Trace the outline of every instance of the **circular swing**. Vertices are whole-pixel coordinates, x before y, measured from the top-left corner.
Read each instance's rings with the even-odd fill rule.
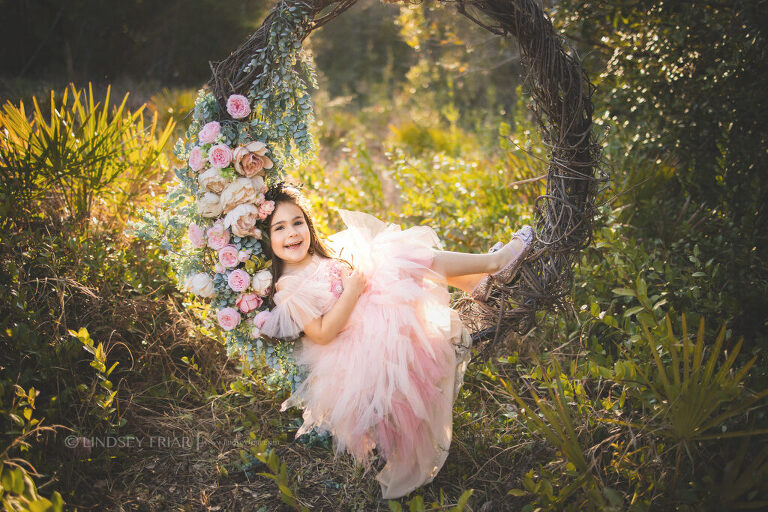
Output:
[[[546,192],[536,199],[536,240],[533,249],[514,281],[505,285],[494,283],[487,303],[479,303],[465,296],[456,304],[465,326],[472,332],[472,343],[487,341],[483,352],[499,343],[505,343],[514,333],[525,334],[535,325],[535,311],[556,309],[567,300],[572,284],[574,259],[591,242],[597,182],[601,181],[601,151],[593,133],[591,98],[595,88],[585,73],[577,55],[554,29],[550,21],[535,0],[453,0],[441,2],[446,6],[454,5],[457,11],[488,31],[503,37],[514,36],[519,44],[526,85],[533,99],[532,110],[541,131],[542,139],[549,149]],[[271,27],[280,9],[298,7],[308,14],[306,23],[298,27],[297,40],[302,42],[311,32],[350,8],[357,0],[285,0],[271,11],[261,26],[244,44],[222,61],[211,64],[212,77],[207,85],[223,110],[228,97],[233,94],[246,94],[261,73],[260,69],[249,65],[254,55],[268,48]]]

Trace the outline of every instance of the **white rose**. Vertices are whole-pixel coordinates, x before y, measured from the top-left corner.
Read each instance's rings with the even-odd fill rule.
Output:
[[[254,187],[255,183],[250,178],[237,178],[225,188],[221,194],[221,203],[223,212],[227,213],[239,205],[249,203],[256,203],[259,197],[261,190]]]
[[[220,170],[215,168],[211,168],[199,175],[198,180],[200,187],[214,193],[221,193],[228,183],[228,180],[223,177]]]
[[[258,295],[262,297],[266,295],[272,282],[272,276],[269,270],[263,269],[265,270],[261,270],[254,275],[252,279],[252,287]]]
[[[223,223],[225,227],[230,228],[234,235],[241,237],[256,235],[256,231],[260,235],[260,231],[254,227],[259,217],[259,211],[257,207],[252,204],[240,204],[226,214]]]
[[[212,279],[207,273],[199,273],[189,276],[186,280],[183,287],[186,290],[201,297],[208,298],[213,297],[215,294],[214,284]]]
[[[264,179],[260,176],[255,176],[257,177],[250,178],[254,188],[258,194],[263,194],[265,186],[264,188],[265,183]],[[261,200],[254,201],[254,203],[258,204],[263,201],[262,197]]]
[[[220,196],[211,192],[206,192],[203,196],[198,199],[197,203],[198,207],[198,211],[202,216],[210,218],[218,217],[222,212],[222,208],[220,200]]]

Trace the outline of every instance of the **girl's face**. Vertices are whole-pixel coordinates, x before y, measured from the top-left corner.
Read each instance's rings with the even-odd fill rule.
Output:
[[[271,248],[274,255],[289,265],[294,265],[302,263],[309,257],[308,251],[311,241],[310,232],[303,212],[296,204],[289,202],[281,202],[276,205],[272,218],[270,228],[270,236]]]

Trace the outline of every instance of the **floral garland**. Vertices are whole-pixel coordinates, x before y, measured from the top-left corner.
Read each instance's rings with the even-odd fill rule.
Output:
[[[245,70],[262,69],[246,95],[230,94],[223,110],[212,93],[204,89],[199,92],[186,136],[177,142],[173,153],[186,164],[174,171],[179,181],[171,188],[159,212],[144,213],[143,222],[135,227],[138,236],[159,241],[176,273],[181,290],[209,300],[230,355],[241,352],[251,361],[260,353],[273,371],[270,384],[290,384],[292,392],[303,376],[292,360],[293,342],[265,343],[259,330],[269,313],[267,301],[271,285],[270,261],[265,257],[262,244],[268,244],[268,233],[264,221],[274,208],[274,202],[264,200],[267,186],[285,177],[284,168],[315,155],[315,145],[309,130],[313,120],[313,108],[308,89],[317,87],[311,58],[302,48],[301,41],[312,19],[300,6],[280,4],[275,9],[267,46],[256,50]]]

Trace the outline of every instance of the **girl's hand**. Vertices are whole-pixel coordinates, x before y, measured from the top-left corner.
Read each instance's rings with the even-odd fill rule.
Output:
[[[347,291],[355,297],[359,297],[367,285],[366,277],[357,269],[353,269],[350,271],[343,272],[342,277],[342,283],[345,291]]]

